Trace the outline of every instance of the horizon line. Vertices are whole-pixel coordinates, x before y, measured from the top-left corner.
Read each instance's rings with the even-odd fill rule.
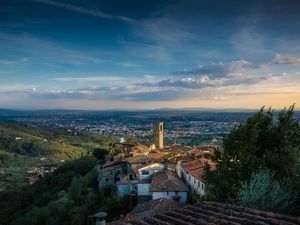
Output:
[[[13,111],[25,112],[40,111],[83,111],[87,112],[98,111],[164,111],[162,110],[171,111],[181,110],[188,111],[224,111],[239,112],[237,111],[250,112],[257,111],[263,108],[267,110],[270,108],[275,111],[279,111],[281,110],[288,109],[290,106],[282,108],[275,108],[263,106],[262,107],[256,108],[210,108],[192,107],[174,108],[170,107],[162,108],[143,108],[145,109],[139,108],[116,108],[96,109],[78,109],[58,108],[37,108],[33,109],[23,108],[0,108],[0,110]],[[295,106],[294,111],[300,111],[300,108],[296,107]]]

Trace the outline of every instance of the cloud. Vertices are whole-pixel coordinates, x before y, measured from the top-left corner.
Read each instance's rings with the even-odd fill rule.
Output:
[[[251,69],[255,67],[254,65],[253,65],[249,62],[245,60],[240,60],[236,61],[233,61],[229,63],[221,63],[223,62],[217,63],[213,63],[209,65],[205,65],[205,66],[200,65],[194,69],[188,70],[186,70],[176,71],[170,74],[175,75],[180,75],[180,76],[184,75],[188,76],[193,75],[206,75],[210,78],[219,78],[226,77],[230,75],[238,74],[242,73],[245,69]]]
[[[296,56],[284,56],[278,53],[276,53],[275,55],[274,53],[271,63],[274,64],[289,64],[300,65],[300,57]]]
[[[211,86],[207,77],[205,76],[197,78],[186,77],[188,78],[183,78],[179,80],[165,79],[160,81],[154,82],[147,82],[139,84],[137,84],[142,86],[149,87],[170,87],[179,88],[196,89],[203,88],[209,86]]]
[[[168,87],[190,89],[200,89],[210,87],[215,87],[235,85],[246,84],[252,84],[268,78],[269,77],[259,73],[259,66],[253,64],[245,60],[240,60],[227,63],[214,63],[207,65],[199,65],[198,67],[188,70],[176,71],[170,74],[182,78],[178,79],[170,79],[172,78],[164,79],[159,81],[147,82],[139,84],[138,85],[149,87]]]
[[[34,85],[24,84],[17,83],[15,84],[6,85],[4,84],[0,85],[0,94],[17,94],[19,93],[24,94],[37,91],[38,89],[38,87]]]
[[[123,77],[115,76],[108,76],[104,77],[96,76],[87,76],[85,77],[60,77],[54,78],[54,80],[64,82],[78,82],[82,83],[85,82],[102,81],[108,82],[119,81],[124,79]]]
[[[183,92],[179,92],[176,90],[158,90],[156,91],[134,93],[114,94],[110,96],[110,100],[116,100],[131,101],[144,102],[148,102],[155,101],[153,102],[166,101],[172,101],[187,97],[187,93]]]
[[[129,17],[116,15],[105,13],[98,9],[90,9],[74,5],[66,3],[50,0],[32,0],[36,2],[37,2],[54,6],[76,12],[83,14],[101,18],[106,19],[113,20],[117,20],[127,22],[133,22],[134,20],[130,18]]]
[[[200,65],[195,68],[176,71],[171,73],[172,78],[169,78],[136,84],[137,85],[147,87],[170,88],[181,90],[183,89],[198,90],[206,88],[214,88],[232,86],[259,84],[264,81],[274,82],[276,80],[282,77],[288,77],[295,80],[295,75],[289,75],[285,71],[273,73],[272,64],[286,64],[291,63],[295,64],[298,63],[299,58],[295,57],[282,57],[278,55],[270,62],[259,64],[254,64],[243,59],[226,63],[221,62],[219,63],[214,63],[207,65]]]
[[[22,59],[12,60],[4,60],[0,59],[0,64],[7,65],[13,65],[17,64],[17,65],[21,64],[25,64],[28,60],[27,58],[20,58]]]
[[[42,39],[27,33],[17,34],[13,34],[5,32],[0,32],[0,49],[1,55],[0,64],[7,65],[32,65],[32,64],[40,66],[40,65],[53,66],[64,66],[69,65],[73,66],[97,64],[102,64],[108,61],[102,56],[100,57],[90,52],[75,49],[75,48],[66,47],[58,42],[51,41],[47,39]],[[15,56],[13,58],[11,53],[9,52],[13,52]]]

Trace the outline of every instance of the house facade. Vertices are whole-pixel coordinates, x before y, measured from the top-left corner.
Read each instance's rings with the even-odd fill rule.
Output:
[[[103,164],[100,168],[98,180],[99,182],[99,188],[100,188],[105,185],[116,185],[116,182],[120,181],[124,182],[128,180],[134,180],[134,175],[132,170],[129,164],[126,160],[122,158],[118,158],[110,162]]]
[[[152,200],[163,198],[169,199],[170,200],[174,200],[181,203],[186,203],[188,199],[188,194],[189,190],[185,185],[182,180],[178,177],[176,173],[169,171],[161,171],[163,172],[158,172],[154,174],[152,179],[150,192],[151,190],[152,194]]]
[[[178,161],[176,166],[176,170],[177,174],[183,181],[187,186],[192,193],[194,194],[198,194],[202,197],[205,193],[205,182],[202,177],[203,177],[204,168],[206,163],[202,161],[197,159],[192,161],[186,162]]]

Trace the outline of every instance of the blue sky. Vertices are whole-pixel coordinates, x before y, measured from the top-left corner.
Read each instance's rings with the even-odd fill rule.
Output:
[[[295,103],[298,108],[300,99],[300,2],[296,0],[254,0],[250,1],[184,0],[147,1],[133,0],[93,0],[87,1],[71,0],[1,0],[0,17],[0,108],[14,108],[41,109],[62,108],[77,109],[158,108],[165,107],[176,108],[189,107],[212,108],[258,108],[264,105],[279,108]]]

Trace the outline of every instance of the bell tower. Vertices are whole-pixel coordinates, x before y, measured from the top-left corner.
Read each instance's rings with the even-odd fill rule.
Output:
[[[163,137],[164,135],[163,122],[158,122],[154,123],[154,130],[153,128],[154,134],[153,132],[154,137],[154,141],[156,149],[162,149],[164,148]]]

